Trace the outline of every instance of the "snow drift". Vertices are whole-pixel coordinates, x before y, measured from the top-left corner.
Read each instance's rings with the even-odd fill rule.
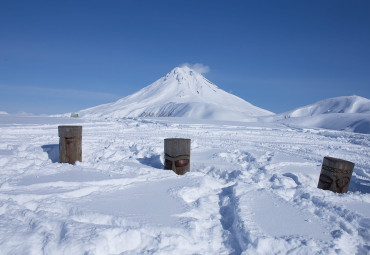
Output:
[[[188,67],[184,66],[175,68],[165,76],[156,81],[150,85],[131,95],[114,102],[79,111],[80,116],[90,118],[112,118],[135,117],[183,117],[203,119],[234,120],[245,120],[252,116],[263,116],[272,115],[273,113],[255,106],[236,96],[228,93],[219,88],[200,74]]]
[[[295,110],[277,115],[274,119],[293,126],[315,128],[321,128],[337,130],[343,130],[360,133],[370,134],[370,100],[366,98],[358,96],[346,96],[342,97],[339,97],[323,100],[310,105],[299,108]]]

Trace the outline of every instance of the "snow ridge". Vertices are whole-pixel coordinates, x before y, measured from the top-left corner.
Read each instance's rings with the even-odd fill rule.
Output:
[[[231,120],[242,120],[252,116],[263,116],[272,115],[273,113],[255,106],[238,97],[228,93],[219,88],[200,74],[187,66],[175,68],[166,75],[148,86],[133,94],[123,98],[113,103],[106,104],[83,110],[79,112],[80,116],[91,118],[112,118],[135,117],[182,117],[208,119]]]

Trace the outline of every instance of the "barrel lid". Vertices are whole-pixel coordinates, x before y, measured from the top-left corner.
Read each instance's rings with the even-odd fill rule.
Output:
[[[355,164],[352,162],[345,160],[337,158],[326,156],[325,155],[323,162],[324,165],[328,165],[327,166],[336,168],[346,170],[353,170]]]
[[[168,141],[174,141],[172,142],[181,141],[191,141],[191,139],[187,138],[166,138],[163,140]]]
[[[191,145],[191,139],[181,138],[168,138],[164,139],[164,153],[170,156],[175,157],[181,155],[190,155]]]
[[[76,126],[64,125],[60,125],[62,126],[58,126],[58,133],[59,137],[81,137],[82,135],[82,126]]]

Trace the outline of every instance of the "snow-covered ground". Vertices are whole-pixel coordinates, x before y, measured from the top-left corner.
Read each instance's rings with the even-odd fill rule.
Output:
[[[175,118],[149,119],[126,119],[106,121],[96,121],[66,118],[28,117],[16,117],[9,115],[0,115],[0,254],[288,254],[370,254],[370,135],[319,129],[290,128],[283,124],[258,122],[250,123]],[[348,194],[338,194],[317,189],[322,160],[324,156],[338,157],[356,163]],[[163,138],[182,137],[192,139],[191,172],[179,177],[171,171],[163,170]],[[58,135],[57,128],[58,124],[79,124],[83,126],[83,161],[73,165],[58,163]]]

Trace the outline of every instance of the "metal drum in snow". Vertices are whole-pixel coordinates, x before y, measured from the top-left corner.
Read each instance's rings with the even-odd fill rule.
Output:
[[[176,174],[181,175],[185,174],[185,173],[190,171],[190,155],[191,139],[177,138],[168,138],[164,140],[164,153],[165,161],[164,168],[169,170],[173,170]]]
[[[59,142],[59,157],[60,163],[68,163],[73,164],[77,161],[82,161],[82,126],[58,126]]]
[[[317,187],[324,190],[330,190],[336,193],[347,193],[355,163],[348,161],[336,158],[328,157],[324,157],[318,185]]]

